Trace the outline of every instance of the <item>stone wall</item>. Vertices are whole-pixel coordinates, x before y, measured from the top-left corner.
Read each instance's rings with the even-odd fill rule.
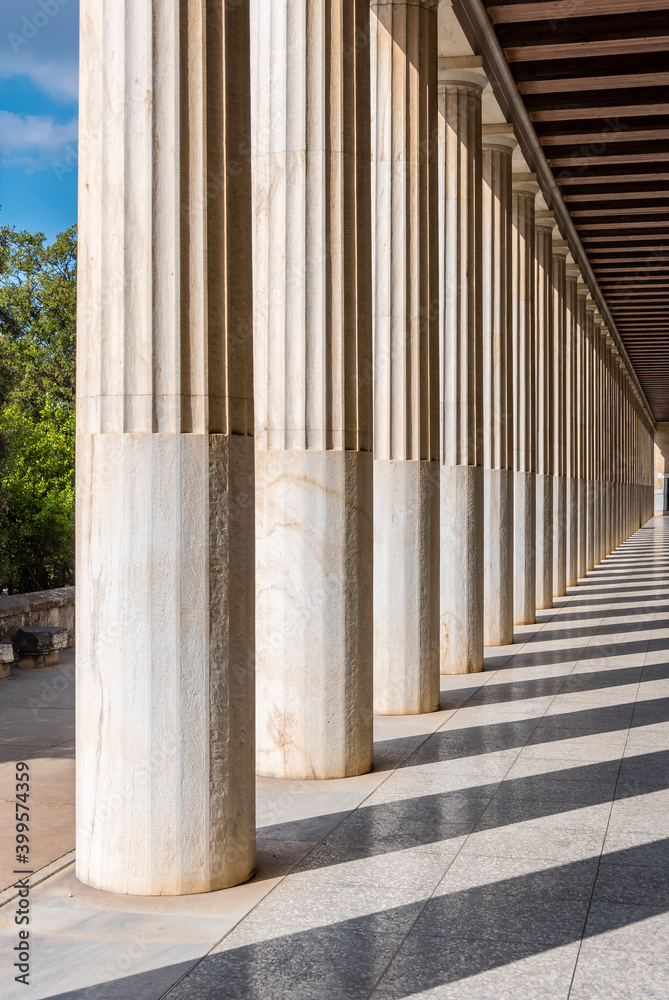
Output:
[[[18,629],[28,625],[35,626],[60,626],[68,629],[68,646],[74,645],[75,605],[75,587],[65,587],[48,591],[9,596],[0,596],[0,643],[10,642]]]

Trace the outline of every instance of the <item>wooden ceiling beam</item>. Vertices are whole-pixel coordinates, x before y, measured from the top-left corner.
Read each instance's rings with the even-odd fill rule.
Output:
[[[494,24],[528,22],[526,21],[557,20],[567,18],[609,15],[611,11],[611,0],[544,0],[544,2],[498,4],[487,7],[487,13]],[[616,0],[615,13],[620,14],[627,12],[636,13],[646,11],[667,10],[669,6],[666,0]]]
[[[563,177],[558,175],[555,179],[560,186],[613,184],[618,186],[610,192],[609,197],[617,191],[619,196],[625,192],[621,190],[620,185],[628,183],[657,183],[661,181],[669,181],[669,173],[661,171],[656,172],[624,174],[618,175],[607,173],[584,175],[567,175]],[[664,191],[662,195],[667,196],[668,192]],[[648,193],[644,193],[644,197],[648,197]]]
[[[522,94],[537,94],[560,93],[632,88],[652,86],[669,86],[669,72],[656,71],[648,73],[633,73],[610,76],[577,76],[561,79],[540,79],[522,81],[517,83],[518,90]]]
[[[603,39],[592,41],[577,41],[539,44],[517,45],[506,47],[503,50],[508,61],[513,62],[570,59],[582,57],[610,57],[614,55],[669,51],[669,35],[659,36]],[[643,30],[642,24],[639,30]]]
[[[536,123],[540,123],[582,120],[614,117],[651,116],[669,115],[669,103],[651,104],[623,105],[606,106],[596,105],[580,108],[547,109],[534,111],[529,113],[530,119]]]
[[[589,218],[597,217],[626,216],[643,216],[647,215],[650,217],[657,214],[669,214],[669,204],[666,206],[659,206],[651,208],[645,207],[632,207],[622,208],[613,206],[606,209],[578,209],[571,212],[572,218],[588,217]]]
[[[660,246],[665,242],[669,243],[669,230],[666,232],[634,235],[626,234],[618,236],[606,235],[607,236],[589,235],[584,235],[581,242],[591,244],[626,243],[641,242],[651,246],[656,246],[655,241],[660,241]],[[669,244],[665,249],[669,249]]]
[[[579,222],[576,227],[578,231],[595,230],[618,230],[622,229],[629,230],[638,230],[647,231],[647,229],[662,228],[667,228],[667,220],[660,220],[656,221],[651,219],[646,221],[632,220],[628,222],[621,219],[613,223],[594,222],[590,223],[583,223]]]
[[[626,200],[636,201],[641,200],[665,199],[669,201],[669,190],[642,191],[619,193],[616,199],[617,201]],[[566,193],[563,195],[565,202],[608,201],[612,198],[612,193],[604,192],[598,192],[594,193]]]
[[[597,166],[601,164],[624,164],[658,162],[667,162],[669,158],[669,150],[664,150],[659,152],[627,153],[605,154],[594,154],[590,156],[563,156],[552,158],[548,156],[548,161],[551,167]]]
[[[657,141],[669,139],[669,128],[656,128],[656,129],[607,131],[575,133],[563,133],[546,135],[540,134],[539,138],[542,146],[560,146],[577,145],[585,143],[603,143],[645,141]]]

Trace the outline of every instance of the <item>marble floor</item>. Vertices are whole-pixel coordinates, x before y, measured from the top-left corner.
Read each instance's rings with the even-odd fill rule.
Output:
[[[476,1000],[637,1000],[669,998],[669,519],[655,518],[632,537],[533,626],[518,628],[514,646],[488,649],[484,674],[443,678],[442,711],[429,716],[377,720],[376,770],[360,778],[329,783],[259,781],[259,865],[254,881],[224,892],[175,899],[118,897],[79,886],[68,863],[33,889],[33,980],[30,992],[11,983],[12,899],[0,906],[0,971],[4,996],[81,1000],[394,1000],[405,998]]]

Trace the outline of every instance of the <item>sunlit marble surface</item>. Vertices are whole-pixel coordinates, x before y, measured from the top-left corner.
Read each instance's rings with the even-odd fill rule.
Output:
[[[443,677],[442,710],[432,715],[377,719],[376,770],[362,777],[322,782],[259,780],[259,873],[251,883],[221,892],[178,898],[133,898],[98,892],[77,883],[70,867],[33,891],[34,972],[30,998],[58,1000],[187,1000],[393,1000],[422,998],[569,1000],[664,998],[669,977],[669,625],[669,519],[657,518],[641,529],[552,610],[539,612],[537,625],[517,628],[515,645],[488,649],[484,674]],[[1,966],[8,970],[14,938],[12,903],[0,909]],[[4,996],[14,999],[26,992],[7,981]]]

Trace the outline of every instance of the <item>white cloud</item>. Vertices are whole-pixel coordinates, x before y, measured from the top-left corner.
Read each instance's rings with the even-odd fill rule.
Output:
[[[0,52],[0,78],[7,79],[18,76],[27,77],[33,85],[57,101],[70,103],[78,101],[78,61],[69,55],[61,59],[40,60],[33,52]]]
[[[56,158],[62,158],[65,151],[76,146],[78,131],[78,121],[76,117],[65,123],[56,122],[51,115],[22,115],[0,110],[0,154],[4,166],[12,166],[22,168],[27,174],[50,167]]]

